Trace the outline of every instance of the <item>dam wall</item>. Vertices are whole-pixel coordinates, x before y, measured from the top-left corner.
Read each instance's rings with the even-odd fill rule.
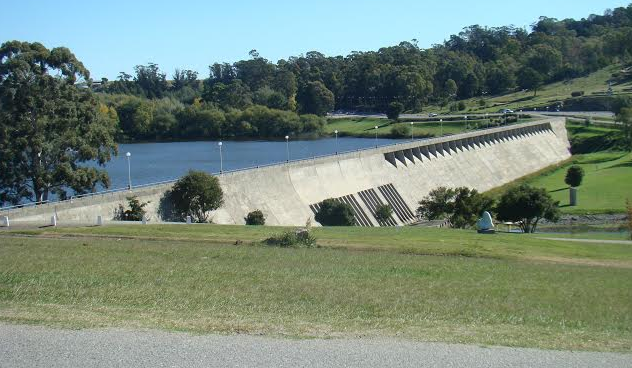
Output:
[[[330,197],[348,204],[355,210],[357,226],[389,226],[409,224],[416,221],[415,212],[418,202],[432,190],[440,186],[451,187],[467,186],[483,192],[570,158],[570,147],[565,126],[565,119],[551,118],[534,122],[505,126],[438,138],[420,140],[365,150],[227,173],[218,176],[224,192],[224,206],[211,214],[212,222],[223,224],[244,224],[244,218],[248,212],[258,209],[264,213],[268,225],[302,225],[317,212],[322,201]],[[14,210],[4,214],[17,221],[49,221],[54,213],[60,222],[67,221],[94,223],[100,214],[106,220],[113,220],[120,205],[126,205],[126,198],[133,195],[143,202],[149,202],[146,208],[150,222],[162,222],[160,201],[164,194],[174,183],[165,184],[125,191],[102,194],[79,199]],[[389,204],[395,210],[392,218],[382,224],[377,221],[373,211],[380,204]]]

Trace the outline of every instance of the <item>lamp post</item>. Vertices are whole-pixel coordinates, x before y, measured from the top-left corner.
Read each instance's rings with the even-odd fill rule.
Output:
[[[128,166],[128,189],[130,190],[132,189],[131,174],[131,165],[130,160],[131,154],[132,153],[128,152],[126,154]]]
[[[440,119],[440,136],[443,136],[443,129],[442,127],[443,119]]]
[[[337,155],[338,153],[338,130],[336,130],[334,131],[335,135],[335,151]]]
[[[377,141],[378,135],[378,126],[373,127],[375,128],[375,146],[377,149],[378,145]]]
[[[410,122],[411,128],[411,141],[414,141],[414,122]]]
[[[469,130],[469,123],[467,119],[467,115],[464,116],[464,117],[466,124],[466,130]]]
[[[289,136],[287,135],[285,136],[286,144],[286,148],[287,158],[286,162],[289,162],[290,157],[289,150]]]
[[[220,157],[220,175],[223,175],[223,157],[222,150],[223,142],[219,141],[221,142],[218,142]]]

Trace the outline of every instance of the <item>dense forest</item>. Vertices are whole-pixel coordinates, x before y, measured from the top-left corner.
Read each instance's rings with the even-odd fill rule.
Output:
[[[250,137],[271,138],[292,135],[320,135],[326,122],[323,116],[335,109],[385,111],[391,102],[400,102],[407,111],[422,111],[427,104],[446,106],[456,100],[485,95],[496,95],[519,89],[537,90],[543,84],[582,76],[613,63],[626,64],[632,62],[632,4],[579,20],[541,17],[529,31],[511,26],[490,28],[473,25],[440,44],[427,49],[420,48],[415,40],[369,52],[353,52],[349,55],[329,57],[314,51],[274,63],[264,58],[255,50],[250,51],[250,58],[233,63],[217,63],[210,65],[208,78],[201,79],[197,72],[185,69],[175,71],[169,80],[156,63],[135,66],[135,76],[122,72],[115,82],[103,79],[92,86],[103,102],[102,111],[120,122],[119,140],[153,140]]]

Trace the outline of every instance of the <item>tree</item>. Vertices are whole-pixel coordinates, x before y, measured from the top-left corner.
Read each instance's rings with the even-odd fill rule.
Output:
[[[387,222],[390,219],[392,215],[393,211],[392,207],[388,204],[379,204],[375,209],[375,216],[378,221],[378,222],[383,223]]]
[[[329,198],[323,201],[321,204],[320,208],[315,217],[315,220],[324,226],[353,226],[355,223],[355,218],[353,210],[351,206],[345,203],[336,201],[337,200]]]
[[[248,213],[246,217],[244,218],[246,225],[265,225],[265,217],[262,211],[258,210],[255,210],[249,213]]]
[[[521,88],[528,89],[533,89],[535,97],[537,95],[537,91],[542,85],[544,81],[542,74],[530,67],[525,67],[519,72],[518,79],[518,83]]]
[[[92,161],[102,166],[117,152],[114,136],[116,125],[116,114],[102,113],[91,90],[78,88],[75,83],[79,81],[90,81],[88,71],[69,49],[60,47],[49,50],[39,43],[12,41],[0,45],[0,203],[8,202],[16,204],[25,199],[39,202],[48,200],[50,192],[62,199],[68,197],[68,192],[83,193],[97,190],[97,185],[110,186],[107,173],[94,167],[80,166],[85,162]]]
[[[419,202],[420,206],[417,210],[417,214],[420,219],[436,220],[446,218],[450,221],[452,227],[459,228],[466,228],[474,226],[478,218],[483,212],[492,208],[494,204],[494,200],[488,196],[480,193],[476,190],[465,187],[461,187],[454,189],[440,187],[433,190]]]
[[[217,178],[206,173],[198,171],[191,170],[188,174],[178,180],[174,185],[170,193],[173,204],[174,210],[182,220],[187,216],[191,216],[194,222],[202,223],[208,221],[209,212],[220,208],[223,204],[223,192]]]
[[[464,187],[460,187],[455,190],[455,198],[452,207],[452,214],[449,218],[452,228],[469,228],[475,225],[478,219],[484,211],[491,210],[494,204],[494,200],[490,197],[484,194],[479,193],[476,189],[471,189]]]
[[[395,121],[398,121],[399,119],[400,114],[404,111],[404,107],[402,103],[396,102],[391,102],[388,106],[387,112],[386,113],[388,118]]]
[[[451,203],[454,199],[456,193],[453,189],[442,187],[438,187],[438,188],[431,190],[429,194],[420,201],[416,212],[419,219],[435,220],[447,217],[452,211],[452,205]]]
[[[535,232],[539,221],[543,218],[549,221],[557,222],[560,217],[559,202],[552,199],[545,189],[541,188],[535,188],[524,184],[509,189],[502,195],[496,208],[497,216],[499,220],[506,221],[519,222],[522,230],[526,233],[531,233]]]
[[[394,138],[399,138],[410,137],[411,135],[411,129],[409,125],[404,123],[398,123],[400,124],[396,124],[392,125],[391,130],[391,136]]]
[[[572,165],[567,171],[565,178],[565,183],[571,187],[576,187],[580,186],[584,176],[584,171],[582,167],[576,165]]]
[[[304,113],[313,114],[323,116],[328,112],[334,109],[334,95],[322,82],[318,81],[309,82],[302,90],[299,96],[299,102],[301,106],[301,112]]]
[[[162,98],[167,88],[166,74],[161,72],[157,64],[153,63],[148,63],[148,65],[138,65],[134,67],[136,73],[135,80],[136,84],[143,90],[146,97],[151,99],[156,98]]]

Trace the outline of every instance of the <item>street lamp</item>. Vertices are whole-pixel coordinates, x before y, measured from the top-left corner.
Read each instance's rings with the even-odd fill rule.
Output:
[[[130,190],[132,189],[131,174],[131,165],[130,160],[131,154],[132,153],[128,152],[126,154],[128,166],[128,189]]]
[[[411,128],[411,141],[414,141],[414,122],[410,122]]]
[[[223,159],[222,150],[223,142],[219,141],[221,142],[218,142],[220,157],[220,175],[223,175]]]
[[[287,158],[286,162],[289,162],[290,157],[289,150],[289,136],[287,135],[285,136],[286,144],[286,148]]]
[[[336,130],[334,131],[335,135],[335,151],[337,155],[338,153],[338,130]]]
[[[467,119],[468,118],[466,114],[464,117],[466,124],[466,130],[469,130],[469,123]]]
[[[443,129],[442,127],[443,119],[440,119],[440,136],[443,136]]]
[[[373,127],[375,128],[375,146],[377,149],[378,145],[377,141],[378,135],[378,126]]]

